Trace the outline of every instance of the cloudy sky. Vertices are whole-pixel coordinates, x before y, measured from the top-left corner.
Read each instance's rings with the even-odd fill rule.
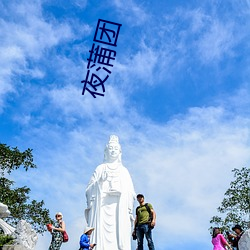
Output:
[[[73,0],[69,1],[59,0],[0,0],[0,141],[11,146],[17,146],[22,150],[32,148],[37,169],[26,172],[18,171],[10,177],[16,181],[16,186],[26,185],[31,188],[31,199],[44,200],[52,216],[58,211],[63,212],[70,241],[62,246],[61,250],[78,249],[79,238],[85,226],[84,211],[86,205],[85,192],[86,186],[96,166],[103,161],[104,148],[110,134],[119,135],[123,153],[123,162],[131,174],[136,193],[144,193],[146,201],[152,203],[157,214],[157,225],[153,232],[156,250],[204,250],[212,248],[209,230],[209,220],[214,215],[233,176],[231,169],[249,166],[250,156],[250,66],[250,0],[244,0],[188,0],[144,0],[118,0],[104,1]],[[117,47],[105,47],[117,51],[111,73],[106,83],[104,96],[93,97],[87,92],[82,96],[83,85],[82,80],[86,78],[88,60],[98,19],[102,19],[121,24]],[[51,236],[47,232],[39,238],[36,250],[48,249]]]

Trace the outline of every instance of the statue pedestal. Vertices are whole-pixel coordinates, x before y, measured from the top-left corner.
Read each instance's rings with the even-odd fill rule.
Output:
[[[25,250],[27,249],[23,246],[19,245],[6,245],[1,248],[3,250]]]

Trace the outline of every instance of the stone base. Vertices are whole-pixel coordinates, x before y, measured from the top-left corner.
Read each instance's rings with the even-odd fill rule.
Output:
[[[239,249],[242,250],[249,250],[250,248],[250,229],[249,229],[245,231],[241,237],[238,243],[239,245]]]
[[[19,245],[6,245],[2,247],[2,250],[26,250],[23,246]]]

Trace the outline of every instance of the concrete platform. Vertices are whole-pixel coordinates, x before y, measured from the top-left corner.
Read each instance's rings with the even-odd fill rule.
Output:
[[[19,245],[6,245],[1,248],[0,249],[5,250],[26,250],[23,246]]]

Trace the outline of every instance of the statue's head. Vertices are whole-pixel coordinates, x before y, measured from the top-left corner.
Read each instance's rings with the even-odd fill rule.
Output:
[[[119,143],[119,138],[115,135],[111,135],[109,139],[109,141],[105,148],[104,153],[104,162],[113,162],[117,160],[119,161],[117,162],[121,162],[121,153],[122,155],[121,145]]]
[[[0,218],[4,218],[9,216],[10,215],[10,211],[8,210],[8,206],[0,202]]]

